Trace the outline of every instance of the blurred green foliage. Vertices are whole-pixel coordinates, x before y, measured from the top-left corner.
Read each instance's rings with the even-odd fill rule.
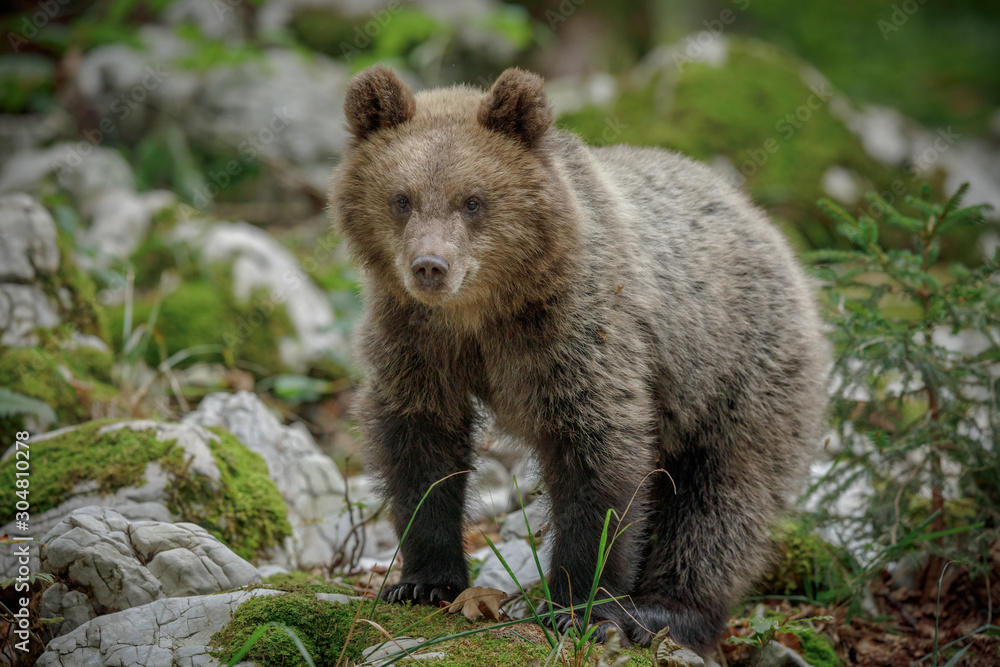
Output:
[[[627,88],[610,110],[591,106],[560,117],[559,124],[578,133],[592,143],[627,143],[668,147],[704,161],[722,155],[735,167],[758,203],[766,204],[776,217],[798,223],[789,230],[802,246],[824,247],[836,244],[831,229],[815,215],[815,200],[824,195],[822,180],[825,170],[836,165],[851,169],[864,176],[872,188],[887,189],[897,173],[866,154],[858,138],[830,110],[829,101],[834,92],[830,87],[811,87],[801,78],[802,61],[755,41],[733,40],[726,65],[720,67],[696,63],[682,63],[679,73],[672,63],[647,82]]]
[[[271,303],[267,300],[251,298],[247,303],[238,302],[232,294],[231,282],[226,276],[226,268],[221,266],[209,276],[185,280],[175,289],[163,295],[156,289],[137,296],[133,306],[132,327],[147,323],[150,335],[145,336],[136,353],[154,367],[178,353],[212,344],[219,346],[216,352],[192,357],[189,362],[214,359],[223,361],[244,360],[251,362],[258,371],[266,374],[279,371],[284,367],[280,359],[279,343],[283,337],[295,335],[283,306],[273,304],[265,308],[257,303]],[[113,349],[125,350],[125,306],[109,308]]]
[[[52,107],[55,90],[55,67],[51,61],[37,54],[26,54],[19,56],[4,53],[0,58],[0,113],[15,113],[23,111],[42,112]]]
[[[813,492],[820,520],[872,551],[869,560],[853,579],[861,588],[884,567],[914,551],[929,554],[924,581],[936,581],[946,560],[958,561],[974,572],[989,569],[989,550],[1000,535],[1000,460],[993,444],[1000,441],[1000,404],[996,390],[1000,355],[1000,250],[976,268],[953,262],[944,276],[933,271],[940,255],[940,240],[965,227],[981,225],[986,206],[961,207],[965,186],[945,202],[932,201],[929,188],[906,200],[910,210],[897,209],[872,192],[870,200],[884,211],[887,222],[912,238],[908,248],[887,249],[880,240],[880,228],[870,216],[852,216],[830,200],[820,203],[852,246],[849,250],[822,250],[811,254],[816,273],[826,284],[827,310],[836,352],[833,368],[832,421],[838,440],[834,463]],[[853,488],[862,495],[865,511],[844,513],[838,502]],[[910,307],[889,309],[892,304]]]

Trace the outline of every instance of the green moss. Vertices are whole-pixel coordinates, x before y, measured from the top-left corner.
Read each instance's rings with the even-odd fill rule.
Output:
[[[201,525],[244,558],[252,559],[263,549],[280,544],[291,532],[283,499],[270,478],[264,460],[223,429],[212,429],[219,438],[218,442],[208,441],[220,472],[219,486],[205,478],[191,476],[183,448],[176,447],[175,442],[157,440],[154,430],[136,430],[126,427],[101,435],[97,431],[114,420],[93,421],[59,436],[31,444],[31,496],[34,512],[42,512],[57,506],[68,498],[74,486],[82,482],[95,481],[100,493],[109,493],[128,486],[140,486],[145,483],[145,469],[150,462],[157,461],[173,477],[167,486],[168,508],[183,520]],[[15,477],[15,459],[0,462],[0,482],[13,489]],[[14,496],[8,494],[0,511],[4,523],[13,516]]]
[[[154,232],[146,236],[131,257],[131,264],[134,268],[134,284],[137,289],[153,289],[159,285],[163,272],[177,268],[178,264],[175,248],[164,241],[160,235]]]
[[[321,577],[311,573],[298,570],[285,573],[281,573],[273,575],[263,580],[263,584],[271,588],[277,589],[288,592],[313,594],[318,593],[343,594],[353,595],[353,588],[344,584],[327,582]]]
[[[46,111],[53,105],[55,88],[55,67],[52,60],[35,53],[20,53],[16,55],[6,53],[0,56],[0,113],[11,114]],[[24,28],[22,24],[16,32],[19,36]],[[5,31],[8,35],[8,39],[13,39],[14,33]]]
[[[992,112],[1000,103],[1000,69],[990,64],[1000,61],[1000,40],[995,39],[1000,25],[1000,7],[991,2],[921,3],[918,11],[900,12],[901,3],[880,3],[858,0],[803,5],[792,0],[773,0],[746,5],[747,22],[756,36],[790,48],[824,72],[836,84],[857,100],[906,110],[907,114],[935,127],[954,124],[957,130],[986,133]],[[929,43],[949,44],[949,48],[940,51],[926,48]]]
[[[247,641],[257,628],[271,622],[281,623],[295,631],[317,665],[332,665],[336,664],[354,619],[355,606],[321,602],[310,594],[290,594],[286,595],[253,598],[240,605],[229,624],[213,636],[211,645],[218,650],[213,654],[225,663]],[[289,667],[306,665],[292,639],[280,628],[270,627],[244,657],[243,661],[253,661],[261,667]],[[351,662],[360,658],[360,648],[347,651],[347,657]]]
[[[96,403],[108,403],[118,394],[111,382],[112,354],[82,345],[68,349],[64,347],[73,325],[63,325],[54,331],[36,331],[40,339],[40,346],[29,348],[0,348],[0,386],[46,403],[55,412],[58,425],[76,424],[89,419]],[[11,434],[24,428],[23,416],[0,417],[0,436],[9,443]]]
[[[283,306],[273,304],[263,292],[255,292],[246,304],[240,304],[230,301],[230,318],[226,323],[222,332],[223,342],[233,356],[253,362],[273,371],[285,369],[280,357],[279,343],[282,338],[295,336],[295,330]]]
[[[264,460],[225,429],[211,428],[212,432],[219,436],[218,442],[208,441],[220,472],[220,489],[208,478],[190,476],[188,471],[189,461],[182,459],[179,451],[163,460],[164,468],[175,477],[168,488],[168,508],[188,521],[200,524],[242,557],[252,561],[263,550],[280,544],[291,532],[284,501],[270,477]]]
[[[60,423],[77,423],[87,417],[86,408],[72,385],[63,376],[57,367],[61,356],[58,352],[37,348],[1,348],[0,353],[0,385],[12,391],[43,401],[53,409]],[[24,428],[23,416],[0,417],[0,434],[4,442],[11,443],[13,433]]]
[[[58,370],[57,363],[60,359],[59,352],[41,348],[4,348],[0,355],[0,386],[4,386],[11,390],[46,402],[57,414],[61,420],[71,421],[82,417],[76,392]]]
[[[355,617],[375,621],[393,635],[432,637],[439,635],[453,635],[476,628],[485,628],[489,623],[469,622],[461,614],[451,615],[433,607],[379,604],[372,614],[372,601],[363,601],[359,612],[356,602],[343,605],[319,602],[308,592],[287,595],[255,598],[240,606],[229,625],[213,637],[212,645],[217,648],[216,656],[224,660],[233,655],[257,628],[271,622],[283,623],[295,630],[317,665],[336,664],[351,625],[355,629],[345,655],[348,661],[357,661],[363,649],[380,642],[381,634],[365,622],[355,623]],[[543,663],[549,652],[548,646],[519,638],[514,632],[527,634],[521,625],[495,632],[488,631],[444,642],[427,650],[444,651],[447,656],[433,663],[442,667],[456,667],[531,664],[536,658]],[[278,628],[271,628],[243,660],[253,660],[263,667],[305,664],[289,637]],[[636,649],[638,653],[648,662],[648,650]]]
[[[850,594],[839,558],[849,558],[846,553],[824,541],[805,522],[787,521],[776,528],[774,538],[777,544],[777,557],[771,568],[761,581],[762,594],[780,596],[803,595],[817,601],[834,601]]]
[[[174,442],[157,441],[153,431],[134,431],[126,427],[98,437],[97,431],[113,420],[100,420],[91,422],[64,434],[50,439],[31,443],[31,499],[33,512],[39,513],[60,505],[71,493],[74,486],[82,482],[95,481],[101,493],[107,493],[126,486],[142,485],[147,463],[163,458],[174,448]],[[13,458],[0,462],[0,482],[13,489],[15,477],[15,462]],[[1,511],[4,523],[13,516],[15,498],[10,494],[5,494]]]
[[[79,346],[72,349],[63,351],[63,357],[69,366],[81,376],[89,378],[110,385],[112,381],[112,374],[113,356],[110,350],[101,351],[92,347]]]
[[[78,269],[73,258],[74,240],[69,234],[61,232],[57,235],[60,257],[58,271],[53,275],[39,275],[39,283],[45,292],[57,302],[61,304],[60,292],[67,289],[72,307],[68,309],[60,309],[64,324],[70,325],[79,333],[98,337],[105,341],[109,341],[107,322],[103,307],[98,303],[95,284],[89,276]]]
[[[813,202],[826,195],[821,186],[824,171],[836,165],[852,170],[870,182],[873,189],[886,190],[897,177],[914,193],[919,183],[869,157],[856,136],[830,111],[829,86],[818,95],[802,79],[803,62],[787,54],[757,42],[736,38],[731,41],[727,63],[721,67],[684,62],[673,95],[663,95],[667,73],[642,86],[627,87],[612,109],[589,107],[561,116],[558,125],[576,131],[593,144],[622,143],[663,146],[702,160],[724,155],[747,178],[747,186],[755,201],[766,206],[776,218],[786,220],[805,245],[820,247],[837,244],[831,224],[822,219]]]
[[[141,350],[148,364],[155,366],[173,354],[202,345],[216,345],[218,351],[211,355],[201,354],[192,357],[190,362],[210,359],[226,361],[247,360],[270,372],[280,371],[283,367],[279,353],[279,341],[284,337],[294,335],[294,329],[283,306],[272,302],[262,293],[254,293],[246,304],[236,302],[228,276],[228,267],[219,266],[200,280],[187,280],[160,301],[154,324],[155,337],[146,340]],[[141,324],[149,322],[156,306],[157,292],[151,292],[134,300],[132,325],[133,330]],[[114,349],[123,349],[122,326],[124,318],[124,306],[119,306],[110,311]]]
[[[805,633],[798,635],[802,652],[805,659],[812,667],[838,667],[842,664],[833,647],[826,637],[817,633]]]
[[[345,17],[334,12],[317,9],[303,9],[294,15],[289,26],[293,35],[310,49],[338,58],[344,57],[344,48],[349,52],[360,47],[355,46],[355,40],[368,40],[358,42],[362,44],[370,42],[369,36],[359,37],[355,30],[358,26],[363,31],[365,21],[371,18],[365,15],[363,20],[359,21],[360,17]]]
[[[442,650],[448,655],[434,664],[446,667],[509,665],[529,665],[536,659],[544,663],[551,649],[532,622],[493,631],[488,631],[448,641],[427,650]],[[427,606],[393,605],[379,605],[372,616],[370,601],[365,601],[360,618],[372,618],[393,635],[421,636],[430,638],[439,635],[452,635],[495,624],[483,621],[470,622],[460,614],[451,615]],[[635,658],[633,664],[647,664],[650,659],[650,650],[634,646],[626,651]],[[366,637],[363,633],[358,639],[360,645],[366,647],[379,641],[379,634],[369,630]],[[598,646],[593,654],[598,655],[604,650]],[[571,657],[572,649],[567,647],[567,654]]]

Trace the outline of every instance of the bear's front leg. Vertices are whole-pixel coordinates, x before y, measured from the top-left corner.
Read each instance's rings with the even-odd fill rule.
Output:
[[[463,547],[462,525],[467,475],[462,473],[471,469],[471,419],[446,421],[427,414],[397,414],[369,392],[362,399],[363,431],[371,464],[380,475],[390,504],[395,530],[402,542],[403,569],[400,583],[385,588],[381,594],[382,599],[393,602],[411,601],[424,604],[436,604],[441,601],[451,601],[468,586],[468,569]]]
[[[595,573],[599,573],[599,587],[594,597],[598,600],[628,595],[631,591],[641,564],[640,538],[643,528],[640,524],[645,508],[645,498],[640,488],[644,477],[653,467],[649,433],[644,422],[619,414],[622,419],[594,418],[592,411],[588,419],[560,429],[559,435],[541,446],[543,473],[550,494],[555,542],[549,576],[549,588],[555,607],[564,609],[586,603],[591,593]],[[585,609],[558,612],[555,627],[564,632],[571,624],[581,629],[586,625],[597,625],[595,640],[605,642],[610,624],[616,624],[623,640],[628,643],[625,633],[630,605],[627,598],[594,606],[589,619],[584,618]],[[607,531],[605,554],[599,552],[607,511],[613,510]]]

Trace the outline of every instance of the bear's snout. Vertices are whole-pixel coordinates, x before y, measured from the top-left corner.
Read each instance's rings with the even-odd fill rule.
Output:
[[[419,288],[425,290],[433,290],[441,288],[447,275],[449,267],[448,263],[442,258],[436,255],[421,255],[415,259],[411,265],[411,269],[415,278]]]

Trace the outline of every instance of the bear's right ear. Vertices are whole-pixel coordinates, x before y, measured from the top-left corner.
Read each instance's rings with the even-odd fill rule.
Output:
[[[410,120],[414,116],[416,106],[414,96],[410,90],[393,71],[382,65],[374,65],[356,74],[348,85],[345,98],[344,109],[349,129],[357,139],[363,140],[375,131],[395,126]]]
[[[552,125],[553,116],[543,89],[543,79],[536,74],[516,68],[509,68],[500,75],[483,101],[478,112],[478,122],[488,129],[510,136],[521,141],[530,148]]]

